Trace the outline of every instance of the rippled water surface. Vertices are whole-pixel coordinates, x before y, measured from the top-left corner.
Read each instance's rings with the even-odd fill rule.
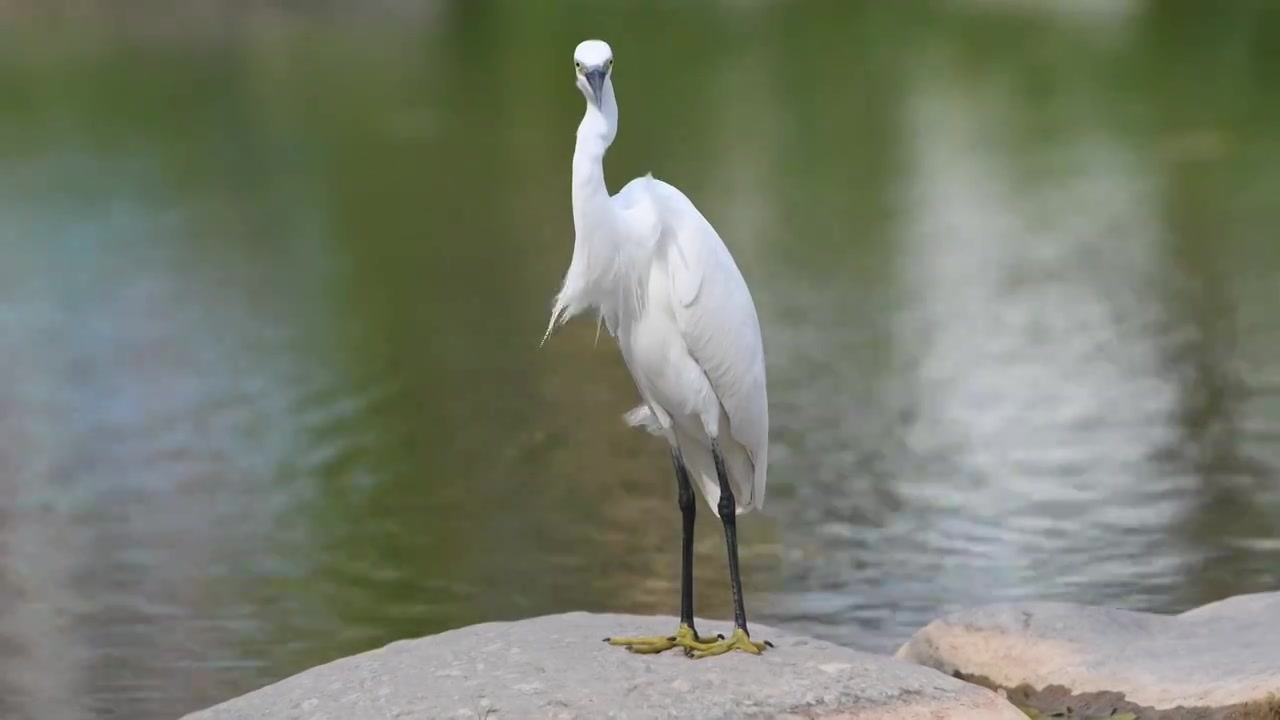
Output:
[[[56,16],[10,9],[0,45],[0,582],[0,717],[169,719],[338,656],[469,623],[574,609],[676,612],[679,519],[666,451],[619,421],[637,397],[612,344],[584,320],[538,349],[550,302],[570,255],[569,156],[582,103],[570,79],[573,44],[595,34],[613,42],[622,122],[606,171],[612,188],[648,170],[684,188],[722,232],[754,290],[768,349],[772,436],[768,511],[740,523],[751,617],[860,648],[888,652],[937,613],[979,602],[1040,597],[1165,612],[1280,585],[1280,101],[1280,14],[1261,3],[1123,2],[749,3],[511,3],[379,3],[306,12],[230,3],[171,14],[93,8]],[[702,512],[697,543],[699,613],[726,618],[730,606],[719,526]]]

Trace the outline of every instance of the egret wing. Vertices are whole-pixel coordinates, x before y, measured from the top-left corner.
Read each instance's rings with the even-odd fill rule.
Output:
[[[675,297],[675,317],[689,352],[703,370],[728,417],[730,436],[745,448],[753,467],[753,479],[742,478],[750,495],[744,500],[747,506],[762,507],[765,489],[768,435],[768,408],[762,336],[753,300],[738,267],[713,227],[680,190],[654,179],[654,191],[657,196],[670,277]]]

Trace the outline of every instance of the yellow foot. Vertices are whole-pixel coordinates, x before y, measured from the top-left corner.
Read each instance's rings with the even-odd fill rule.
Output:
[[[707,647],[693,652],[693,658],[704,658],[723,654],[736,649],[755,655],[761,654],[766,647],[773,648],[773,643],[753,641],[745,630],[736,627],[730,639],[721,639]]]
[[[613,645],[626,647],[630,652],[644,654],[655,654],[677,647],[683,648],[686,655],[691,655],[695,652],[706,650],[712,647],[719,641],[723,641],[723,636],[714,636],[704,637],[698,636],[690,626],[682,624],[673,636],[623,637],[605,638],[605,642]]]

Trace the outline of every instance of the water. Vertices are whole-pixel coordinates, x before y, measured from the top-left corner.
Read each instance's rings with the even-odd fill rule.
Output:
[[[637,397],[609,340],[581,321],[538,350],[550,303],[572,248],[567,169],[581,101],[571,82],[571,48],[583,37],[604,36],[615,46],[622,126],[606,170],[612,187],[649,170],[685,189],[723,233],[755,292],[767,345],[773,422],[769,506],[740,525],[751,617],[867,650],[889,651],[937,613],[980,602],[1041,597],[1165,612],[1280,584],[1280,173],[1279,14],[1262,3],[1096,2],[799,3],[530,4],[512,2],[332,4],[305,13],[269,5],[118,11],[83,2],[70,14],[9,8],[0,53],[0,521],[0,718],[170,718],[343,655],[464,624],[574,609],[675,613],[679,518],[665,450],[618,419]],[[725,618],[730,610],[721,534],[706,512],[697,539],[699,612]]]

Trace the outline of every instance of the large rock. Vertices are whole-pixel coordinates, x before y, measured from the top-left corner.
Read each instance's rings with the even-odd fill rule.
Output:
[[[915,634],[895,655],[899,658],[1011,689],[1023,685],[1038,689],[1061,685],[1073,693],[1121,693],[1130,704],[1160,710],[1172,708],[1222,708],[1250,702],[1267,703],[1270,693],[1280,694],[1280,592],[1233,597],[1173,616],[1058,603],[997,604],[964,611],[936,620]]]
[[[699,660],[686,659],[678,650],[654,656],[633,654],[601,642],[609,634],[667,634],[676,628],[675,618],[573,613],[507,623],[489,623],[406,641],[316,667],[262,689],[191,715],[184,720],[264,719],[369,720],[432,718],[506,719],[567,718],[859,718],[953,720],[1025,720],[1024,716],[994,693],[919,666],[753,625],[753,636],[775,642],[761,657],[739,653]],[[725,622],[701,620],[701,631],[728,631]]]

